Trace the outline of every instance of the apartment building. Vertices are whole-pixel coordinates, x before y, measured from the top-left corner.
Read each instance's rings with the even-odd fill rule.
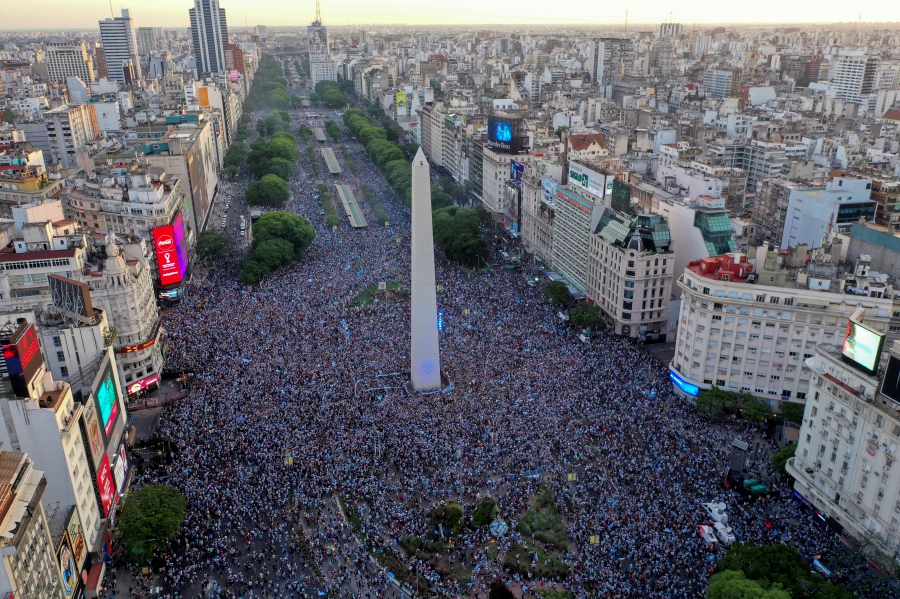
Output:
[[[125,74],[131,69],[135,78],[141,79],[141,66],[138,54],[138,45],[132,20],[128,9],[122,9],[121,16],[104,19],[99,21],[101,41],[104,49],[108,73],[113,80],[123,84],[132,81],[131,77],[126,78]]]
[[[715,98],[739,97],[741,89],[741,69],[707,69],[704,74],[703,86],[708,98]]]
[[[617,334],[647,341],[665,341],[674,269],[671,238],[667,223],[663,217],[653,214],[646,214],[633,217],[606,207],[588,239],[590,244],[585,293],[601,310]]]
[[[25,597],[37,599],[66,599],[60,568],[56,560],[46,515],[41,501],[48,484],[43,472],[35,467],[26,454],[18,452],[2,451],[0,455],[0,529],[0,552],[3,556],[3,567],[0,571],[0,592],[5,597]]]
[[[46,47],[46,63],[50,81],[56,83],[64,83],[67,77],[78,77],[87,84],[96,80],[93,64],[87,52],[85,42],[76,42],[74,43],[49,43]]]
[[[13,145],[11,149],[0,154],[0,218],[13,219],[13,209],[18,207],[40,205],[49,201],[59,193],[61,182],[57,179],[51,179],[45,170],[42,152],[33,150],[28,142],[21,142]]]
[[[526,165],[522,180],[522,241],[524,249],[546,264],[552,263],[554,226],[556,211],[556,190],[562,171],[562,165],[546,159],[537,159]]]
[[[894,341],[885,348],[886,364],[874,373],[859,368],[856,362],[848,361],[840,341],[836,343],[818,345],[806,364],[811,374],[804,414],[795,456],[786,465],[787,472],[794,478],[794,497],[821,521],[833,529],[855,538],[867,553],[873,549],[893,559],[900,546],[900,468],[897,464],[900,430],[900,344]],[[880,338],[873,336],[871,341],[878,342]]]
[[[859,102],[861,96],[871,93],[874,87],[878,62],[877,57],[869,57],[864,50],[842,50],[832,61],[830,77],[835,95],[839,99],[851,102]]]
[[[596,196],[580,190],[574,185],[556,187],[556,208],[554,222],[552,267],[566,278],[572,287],[583,293],[586,289],[589,257],[592,216],[595,209],[602,208],[602,200]]]
[[[59,165],[66,170],[79,167],[77,154],[98,139],[100,130],[92,104],[85,104],[79,105],[69,104],[43,112],[44,120],[51,150],[51,162]]]
[[[871,199],[872,180],[847,177],[834,177],[823,186],[792,185],[785,212],[782,235],[780,240],[781,248],[785,249],[790,246],[805,243],[811,247],[818,246],[828,230],[847,232],[853,223],[875,220],[877,202]]]
[[[814,354],[815,346],[821,343],[842,344],[847,320],[858,308],[864,310],[861,322],[873,330],[888,335],[894,316],[893,290],[883,277],[860,266],[860,271],[844,277],[837,277],[837,267],[823,249],[815,250],[807,268],[801,266],[807,262],[806,248],[794,248],[786,255],[759,247],[752,262],[743,254],[732,253],[691,262],[676,282],[682,293],[675,356],[670,365],[670,375],[676,392],[690,399],[700,391],[715,386],[738,392],[748,392],[768,402],[776,410],[780,401],[806,401],[811,374],[804,362]]]

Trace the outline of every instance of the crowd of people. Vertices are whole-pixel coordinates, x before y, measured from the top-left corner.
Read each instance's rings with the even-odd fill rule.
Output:
[[[433,594],[486,598],[490,583],[501,579],[529,597],[539,584],[570,590],[574,596],[700,598],[720,556],[696,535],[695,525],[706,521],[701,502],[725,501],[737,539],[761,544],[788,542],[808,556],[833,549],[834,537],[812,526],[791,501],[787,490],[763,503],[743,506],[720,483],[734,437],[751,441],[751,468],[765,475],[772,447],[755,429],[713,426],[672,393],[666,369],[633,341],[601,333],[584,344],[519,270],[495,269],[487,273],[455,266],[436,255],[438,307],[444,312],[440,363],[451,385],[438,393],[414,394],[406,388],[409,359],[409,298],[402,291],[379,296],[373,304],[354,304],[361,290],[381,281],[410,285],[410,216],[356,142],[343,140],[358,166],[342,178],[350,185],[368,184],[390,215],[390,226],[353,230],[346,222],[333,232],[319,213],[312,177],[299,173],[292,182],[293,209],[310,219],[318,234],[303,260],[279,270],[257,287],[242,286],[226,264],[194,284],[182,303],[164,316],[172,344],[166,368],[196,373],[191,394],[165,410],[157,432],[180,448],[173,465],[138,478],[137,485],[160,480],[183,491],[189,500],[186,526],[166,554],[161,582],[168,597],[193,597],[212,592],[227,597],[400,597],[401,591],[369,553],[388,555],[421,574]],[[541,580],[509,574],[502,565],[505,551],[527,541],[515,526],[541,489],[552,490],[566,527],[570,548],[559,553],[572,572],[565,580]],[[485,528],[461,533],[449,554],[470,575],[445,576],[421,556],[407,556],[398,543],[402,536],[431,537],[430,508],[450,499],[470,510],[482,496],[492,496],[510,530],[496,540]],[[360,521],[353,527],[338,503],[352,506]]]

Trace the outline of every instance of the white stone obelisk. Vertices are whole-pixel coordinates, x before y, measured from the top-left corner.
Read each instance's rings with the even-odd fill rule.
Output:
[[[424,153],[420,147],[412,163],[412,182],[411,275],[411,384],[415,391],[441,388],[441,376],[437,319],[435,270],[432,219],[430,176],[430,168]]]

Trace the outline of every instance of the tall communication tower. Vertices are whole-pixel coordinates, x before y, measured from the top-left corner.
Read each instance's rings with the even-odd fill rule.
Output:
[[[315,19],[312,24],[313,26],[318,27],[322,26],[320,6],[320,0],[316,0],[316,10]]]

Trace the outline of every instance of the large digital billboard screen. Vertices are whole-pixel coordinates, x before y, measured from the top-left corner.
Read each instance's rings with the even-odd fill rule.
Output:
[[[510,152],[518,152],[518,140],[516,136],[516,128],[512,120],[497,118],[488,118],[488,141],[487,145],[492,148]]]
[[[842,357],[845,361],[870,374],[875,374],[880,358],[885,336],[854,321],[848,321],[845,339],[842,349]]]
[[[612,190],[611,207],[618,212],[628,212],[630,208],[631,190],[630,186],[626,183],[617,179],[612,181]]]
[[[111,369],[107,368],[95,393],[100,412],[100,421],[106,435],[107,440],[109,439],[119,413],[119,402],[115,384],[114,375]]]
[[[174,236],[177,254],[179,261],[179,270],[182,280],[184,280],[188,264],[187,245],[184,240],[185,233],[182,215],[179,211],[173,223]]]
[[[153,228],[153,233],[155,252],[158,265],[160,286],[166,286],[181,283],[183,280],[176,241],[175,234],[175,227],[170,225]]]
[[[510,160],[509,181],[518,187],[522,187],[522,178],[524,171],[524,164],[515,160]]]
[[[108,517],[112,506],[115,494],[115,487],[113,477],[110,466],[108,455],[104,454],[103,458],[97,473],[97,484],[104,512],[104,517]]]
[[[900,359],[890,355],[881,387],[881,393],[896,403],[900,403]]]
[[[504,207],[504,224],[506,229],[510,232],[513,237],[519,236],[520,207],[521,201],[521,189],[509,182],[505,188]]]

